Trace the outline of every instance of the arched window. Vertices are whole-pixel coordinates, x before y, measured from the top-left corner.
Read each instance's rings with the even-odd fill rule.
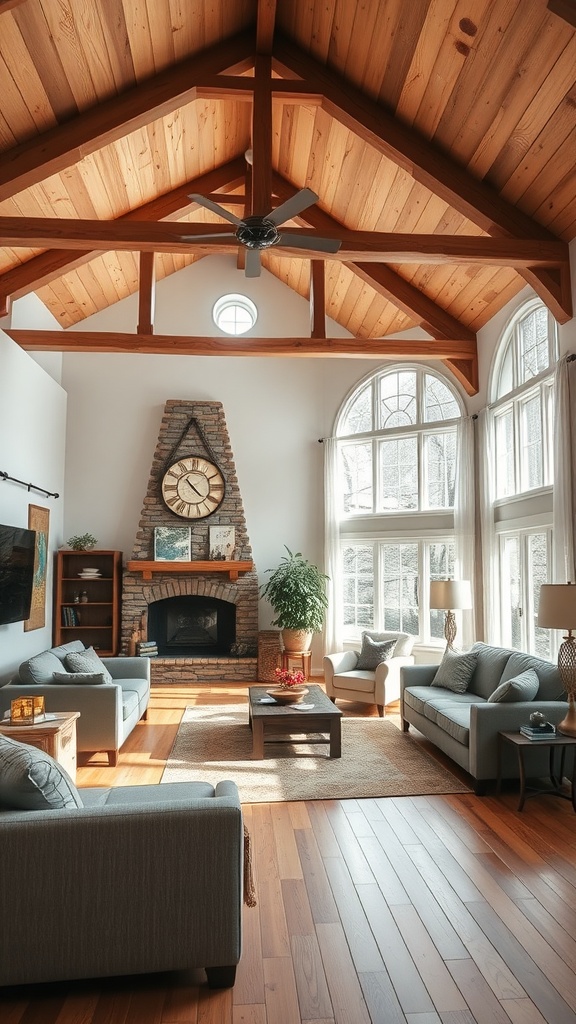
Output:
[[[551,434],[552,426],[552,372],[557,356],[557,334],[555,322],[546,307],[538,301],[525,304],[511,322],[503,336],[494,367],[492,385],[495,431],[496,473],[495,486],[496,498],[504,498],[552,484]]]
[[[459,393],[446,379],[429,368],[404,366],[378,370],[357,386],[344,403],[336,424],[340,479],[339,503],[343,592],[343,635],[347,641],[356,642],[363,628],[404,630],[426,642],[443,643],[443,613],[428,608],[429,581],[454,575],[454,514],[457,426],[464,411]]]
[[[551,631],[536,626],[540,586],[548,580],[551,555],[552,529],[553,450],[552,439],[553,409],[553,373],[557,357],[557,328],[553,317],[540,300],[534,299],[522,305],[504,331],[494,361],[490,387],[495,459],[493,489],[495,504],[493,510],[496,545],[493,562],[497,565],[497,592],[488,597],[499,610],[500,642],[515,649],[531,652],[545,658],[551,656]]]

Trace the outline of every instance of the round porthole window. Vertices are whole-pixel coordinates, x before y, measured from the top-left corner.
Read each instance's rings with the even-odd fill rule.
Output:
[[[213,308],[213,320],[218,328],[229,335],[240,335],[245,333],[255,325],[257,318],[257,309],[254,303],[246,296],[239,294],[227,294],[218,299]]]

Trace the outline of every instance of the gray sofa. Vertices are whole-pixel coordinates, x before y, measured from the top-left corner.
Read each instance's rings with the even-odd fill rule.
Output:
[[[240,958],[243,879],[243,823],[237,788],[232,781],[217,784],[189,783],[78,790],[85,806],[43,810],[0,810],[0,846],[5,875],[0,891],[0,986],[204,967],[210,987],[228,987],[234,983],[236,966]]]
[[[68,654],[82,653],[85,649],[81,641],[75,641],[38,654],[22,663],[17,676],[0,687],[0,716],[9,709],[11,700],[20,696],[44,695],[46,711],[80,711],[80,717],[77,721],[77,752],[86,755],[105,750],[110,765],[117,765],[119,749],[140,719],[146,717],[150,694],[150,662],[148,658],[102,658],[101,661],[112,677],[112,681],[94,685],[87,683],[69,683],[54,683],[54,673],[61,674],[66,672],[66,658]]]
[[[527,724],[532,711],[542,711],[549,721],[556,725],[564,718],[568,705],[564,698],[564,689],[556,667],[550,662],[513,650],[477,643],[470,649],[477,654],[476,666],[467,689],[464,693],[456,693],[449,689],[431,685],[439,665],[422,665],[406,666],[401,669],[401,716],[405,732],[411,724],[472,776],[476,793],[485,793],[486,781],[497,779],[498,749],[498,732],[503,731],[518,731],[522,724]],[[527,669],[534,669],[538,678],[538,690],[533,700],[495,703],[488,700],[499,685],[516,677]],[[548,775],[548,750],[537,749],[535,745],[529,771],[534,777]],[[506,746],[502,753],[502,778],[518,778],[518,767],[515,752]]]

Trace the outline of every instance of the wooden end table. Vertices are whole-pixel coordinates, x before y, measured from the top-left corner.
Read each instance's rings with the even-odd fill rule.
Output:
[[[314,741],[329,744],[329,758],[341,758],[341,723],[342,713],[318,685],[311,685],[303,703],[314,703],[314,709],[299,711],[285,705],[265,703],[261,705],[258,700],[267,696],[266,688],[255,686],[249,687],[249,723],[252,730],[253,742],[252,759],[263,759],[266,737],[274,742],[309,743],[309,738],[295,741],[289,738],[290,734],[328,733],[328,738]]]
[[[497,792],[501,792],[501,756],[503,744],[507,743],[515,747],[517,752],[520,783],[520,797],[517,810],[522,811],[525,802],[529,797],[539,795],[553,795],[571,800],[573,808],[576,812],[576,756],[574,760],[571,783],[571,795],[564,792],[562,786],[562,781],[564,773],[565,757],[567,748],[576,746],[576,739],[562,734],[556,733],[543,740],[532,740],[519,732],[499,732],[498,737]],[[526,771],[525,756],[527,749],[532,749],[542,747],[549,750],[549,775],[551,786],[547,788],[541,787],[526,787]],[[560,763],[556,772],[556,750],[560,750]]]
[[[283,670],[290,669],[290,661],[299,661],[301,664],[301,668],[306,682],[310,676],[311,654],[310,650],[298,652],[289,652],[285,650],[281,654],[282,668]]]
[[[44,751],[56,760],[66,771],[75,782],[76,774],[76,759],[77,753],[76,730],[76,721],[80,716],[80,712],[54,712],[55,717],[46,721],[32,725],[11,725],[9,721],[0,720],[0,733]]]

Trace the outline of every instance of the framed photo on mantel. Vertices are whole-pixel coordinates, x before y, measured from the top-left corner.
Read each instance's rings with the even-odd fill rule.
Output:
[[[191,527],[154,527],[154,560],[173,561],[191,561]]]
[[[209,526],[209,557],[211,561],[220,560],[218,561],[234,559],[235,541],[235,530],[234,526]]]

